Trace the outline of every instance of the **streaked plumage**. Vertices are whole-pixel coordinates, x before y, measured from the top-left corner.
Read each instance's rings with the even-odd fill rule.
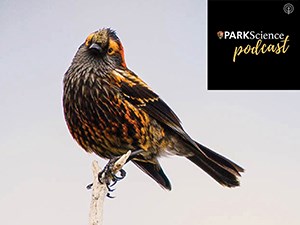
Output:
[[[64,78],[64,86],[63,103],[66,122],[73,137],[87,152],[93,152],[103,158],[110,159],[123,154],[130,150],[143,149],[143,153],[135,157],[132,161],[155,180],[163,187],[170,190],[171,184],[161,168],[157,158],[167,153],[184,156],[201,168],[222,185],[230,187],[238,186],[239,182],[237,178],[243,170],[240,166],[191,139],[181,125],[180,120],[164,101],[155,93],[133,72],[126,67],[123,47],[115,32],[110,29],[102,29],[89,35],[85,42],[79,48]]]

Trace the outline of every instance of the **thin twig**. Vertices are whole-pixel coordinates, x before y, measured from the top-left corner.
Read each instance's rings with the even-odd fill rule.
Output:
[[[104,200],[107,195],[108,191],[107,186],[105,182],[101,183],[99,182],[98,175],[100,173],[101,169],[98,164],[97,161],[93,161],[92,165],[93,175],[94,176],[92,190],[92,198],[90,206],[89,219],[89,225],[102,225],[103,221],[103,208]],[[112,173],[115,174],[119,172],[125,164],[131,153],[131,151],[128,151],[127,153],[122,156],[115,162],[113,167],[111,170]]]

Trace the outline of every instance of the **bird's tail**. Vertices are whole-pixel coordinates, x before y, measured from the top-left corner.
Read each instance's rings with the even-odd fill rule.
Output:
[[[230,187],[234,187],[239,186],[239,182],[238,177],[241,177],[240,173],[245,171],[244,169],[235,163],[206,147],[196,142],[194,143],[199,147],[200,151],[197,149],[193,151],[194,155],[186,157],[188,159],[201,168],[219,183],[224,186]]]
[[[151,177],[163,188],[167,190],[171,190],[171,184],[161,167],[158,161],[156,160],[155,160],[152,162],[140,161],[136,159],[133,159],[132,162],[136,165]]]

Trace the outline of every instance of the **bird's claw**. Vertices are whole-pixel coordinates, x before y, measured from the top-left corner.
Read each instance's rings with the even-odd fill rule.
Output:
[[[116,189],[111,188],[117,183],[117,182],[125,178],[126,174],[126,172],[123,168],[119,171],[120,175],[119,176],[115,175],[112,171],[114,164],[116,161],[116,159],[112,159],[104,168],[103,170],[99,172],[98,177],[98,181],[102,184],[106,184],[108,192],[106,197],[113,198],[115,197],[110,194]],[[93,185],[94,184],[89,184],[87,187],[87,189],[91,189]]]
[[[117,182],[125,178],[126,176],[126,172],[124,169],[120,169],[119,171],[120,175],[119,176],[115,175],[112,171],[113,168],[115,163],[120,157],[114,157],[116,158],[112,158],[109,162],[104,168],[103,170],[99,172],[98,177],[98,181],[102,184],[106,184],[108,190],[107,197],[112,198],[114,198],[114,196],[111,196],[110,192],[112,192],[116,189],[111,188],[116,185]],[[132,152],[128,159],[127,159],[126,163],[142,152],[144,150],[137,150],[133,152]],[[89,190],[92,188],[93,184],[92,182],[91,184],[87,185],[86,189],[87,188]]]
[[[89,190],[93,187],[93,183],[89,184],[85,187]]]
[[[116,197],[114,196],[110,196],[112,195],[108,192],[106,195],[107,197],[112,199]]]
[[[119,181],[125,178],[126,174],[126,171],[123,169],[122,169],[118,172],[120,172],[120,176],[113,175],[112,182],[113,180],[114,184],[118,181]]]

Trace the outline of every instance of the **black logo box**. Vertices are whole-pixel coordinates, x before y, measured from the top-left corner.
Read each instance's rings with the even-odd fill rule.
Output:
[[[300,90],[300,83],[297,79],[300,77],[299,66],[300,62],[299,51],[299,5],[299,1],[220,1],[208,0],[208,27],[207,31],[208,49],[208,69],[207,86],[208,90]],[[254,55],[250,54],[241,54],[234,63],[233,56],[235,47],[248,45],[255,46],[257,40],[225,39],[220,39],[216,33],[220,31],[254,31],[260,33],[282,33],[290,36],[287,45],[290,45],[286,53],[277,54],[270,52],[263,54]],[[288,15],[283,8],[286,3],[291,3],[294,7],[294,11]],[[281,40],[262,40],[263,43],[270,44],[276,44]]]

